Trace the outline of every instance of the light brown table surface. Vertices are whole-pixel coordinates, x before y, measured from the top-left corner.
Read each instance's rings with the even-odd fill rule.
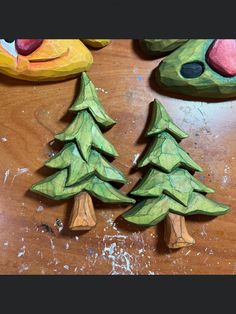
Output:
[[[236,170],[236,101],[210,103],[177,99],[161,95],[150,84],[150,74],[159,61],[142,57],[132,40],[114,40],[110,46],[98,51],[93,51],[94,63],[89,72],[90,77],[98,89],[98,94],[110,116],[118,123],[106,133],[107,138],[114,144],[120,155],[113,163],[128,176],[129,184],[121,189],[128,193],[141,177],[140,171],[131,171],[136,154],[141,154],[150,140],[144,138],[143,133],[148,118],[150,103],[155,97],[161,100],[176,123],[190,134],[189,138],[182,141],[182,145],[203,168],[205,172],[195,175],[217,191],[211,197],[217,200],[231,205],[232,209],[228,214],[214,219],[203,216],[194,216],[187,219],[188,230],[196,240],[196,245],[175,251],[166,248],[163,241],[163,224],[145,229],[126,223],[118,216],[129,207],[103,205],[97,202],[96,214],[99,221],[95,229],[86,233],[70,232],[67,227],[73,200],[58,202],[27,192],[31,185],[53,172],[43,167],[43,163],[56,148],[55,143],[49,144],[54,139],[54,135],[62,130],[71,121],[71,117],[63,118],[79,90],[79,85],[77,79],[56,83],[34,83],[16,80],[0,75],[0,258],[0,274],[234,274],[236,270],[236,210],[235,206]],[[55,218],[60,218],[65,226],[62,232],[58,232],[54,226]],[[51,227],[53,232],[44,232],[37,225],[46,224]],[[38,212],[39,207],[44,210]]]

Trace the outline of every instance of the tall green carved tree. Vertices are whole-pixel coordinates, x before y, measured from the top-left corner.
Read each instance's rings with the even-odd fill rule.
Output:
[[[189,171],[202,171],[202,169],[180,146],[177,141],[186,138],[188,135],[175,125],[163,106],[159,101],[154,100],[153,105],[153,115],[147,135],[155,137],[150,147],[138,164],[138,167],[151,166],[149,170],[144,177],[138,184],[130,194],[145,198],[137,204],[122,216],[128,221],[137,224],[149,226],[155,225],[166,218],[165,237],[167,244],[170,248],[177,248],[193,244],[195,241],[188,233],[185,223],[185,215],[201,214],[217,216],[226,213],[230,207],[209,199],[204,195],[207,193],[213,193],[214,191],[199,181],[191,175]]]
[[[90,195],[106,203],[135,203],[135,201],[125,195],[110,184],[111,181],[122,183],[126,183],[126,179],[122,172],[117,169],[111,164],[107,160],[102,154],[106,154],[114,157],[118,156],[117,152],[113,145],[105,138],[98,126],[105,127],[112,126],[115,122],[106,113],[97,95],[95,87],[88,77],[84,71],[81,77],[81,88],[80,93],[70,110],[77,112],[74,121],[61,133],[56,135],[56,139],[66,142],[62,150],[44,164],[49,167],[59,169],[59,171],[45,179],[33,185],[30,190],[56,200],[60,200],[74,197],[75,201],[70,221],[70,228],[74,230],[88,230],[95,226],[96,220],[92,199]]]

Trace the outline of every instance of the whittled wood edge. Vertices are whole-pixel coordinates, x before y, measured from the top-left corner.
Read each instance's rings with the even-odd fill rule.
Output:
[[[74,197],[74,204],[72,212],[70,218],[69,228],[74,231],[85,230],[89,230],[96,226],[96,217],[95,213],[92,199],[90,195],[86,192],[82,192]]]
[[[165,224],[164,239],[168,247],[172,249],[176,249],[184,247],[194,245],[195,241],[188,232],[185,221],[185,217],[177,214],[169,213],[166,218],[165,220]]]

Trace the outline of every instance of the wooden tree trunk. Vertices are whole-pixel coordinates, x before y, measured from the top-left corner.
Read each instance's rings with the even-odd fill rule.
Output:
[[[176,249],[192,245],[196,242],[195,241],[189,234],[185,223],[185,217],[177,214],[169,213],[166,218],[165,221],[165,233],[164,238],[166,243],[169,248]]]
[[[89,230],[95,226],[96,224],[96,217],[93,204],[92,199],[88,193],[86,192],[82,192],[74,197],[74,206],[70,217],[70,221],[69,228],[74,231],[79,230]]]

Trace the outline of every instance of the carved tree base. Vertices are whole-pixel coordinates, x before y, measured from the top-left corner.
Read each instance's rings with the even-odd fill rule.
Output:
[[[74,231],[79,230],[89,230],[93,228],[96,224],[96,217],[93,204],[92,199],[88,193],[86,192],[81,192],[80,194],[75,196],[74,201],[74,206],[70,217],[70,221],[69,228]]]
[[[176,249],[184,247],[194,245],[195,241],[190,235],[188,232],[185,222],[185,217],[180,215],[172,214],[174,213],[169,213],[166,218],[165,221],[165,233],[164,238],[166,243],[169,248]]]

